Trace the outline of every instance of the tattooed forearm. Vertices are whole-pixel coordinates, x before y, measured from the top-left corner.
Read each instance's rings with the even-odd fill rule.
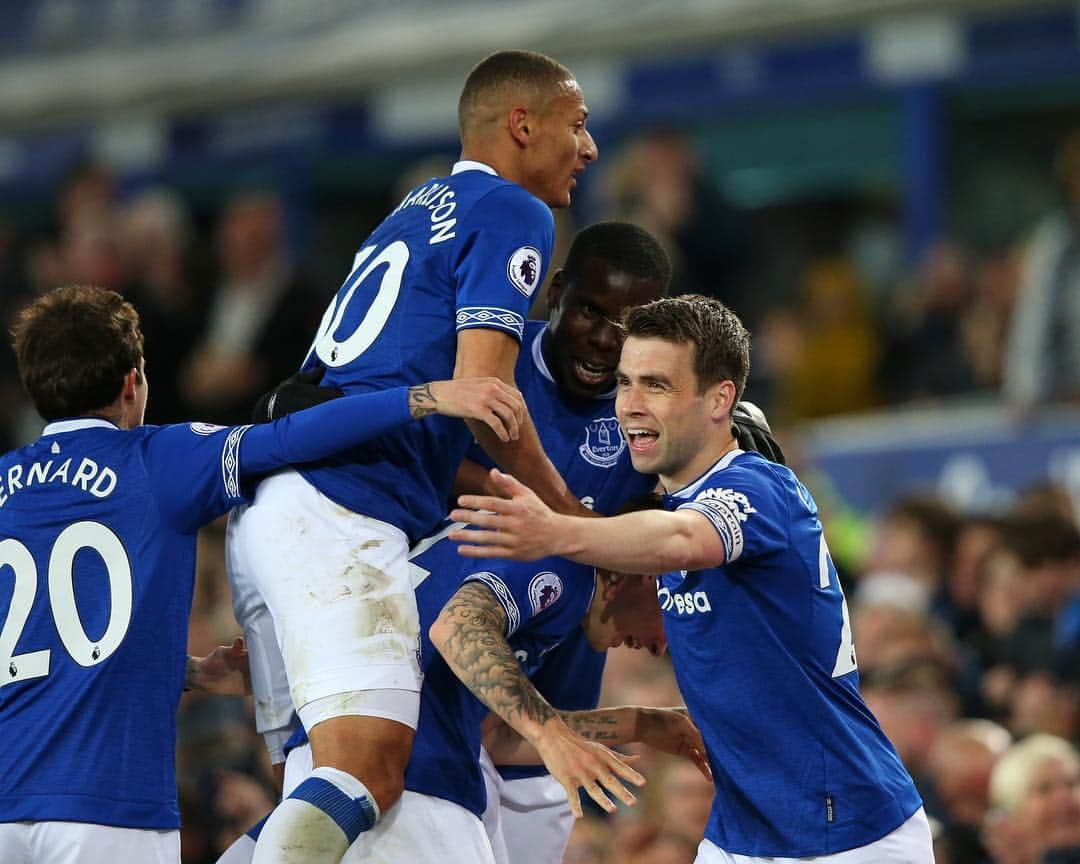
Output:
[[[525,675],[506,638],[506,614],[489,589],[479,583],[465,583],[446,604],[431,631],[432,641],[453,671],[475,696],[513,728],[525,735],[534,724],[541,725],[557,715]]]
[[[419,419],[437,412],[438,400],[432,391],[430,382],[408,388],[408,401],[410,413],[413,419]]]
[[[608,743],[627,743],[633,739],[633,716],[623,708],[610,708],[587,711],[567,711],[559,712],[562,718],[572,730],[585,739]]]

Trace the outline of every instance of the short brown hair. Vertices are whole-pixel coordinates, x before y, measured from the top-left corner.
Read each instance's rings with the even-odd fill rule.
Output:
[[[504,89],[509,90],[541,92],[549,89],[553,91],[565,82],[574,78],[568,69],[557,61],[541,53],[524,50],[503,50],[490,55],[479,63],[470,73],[466,80],[459,100],[458,111],[459,126],[463,137],[469,127],[478,120],[487,119],[479,116],[497,92]]]
[[[48,421],[85,415],[106,408],[114,402],[122,389],[124,376],[133,368],[138,370],[143,356],[143,341],[138,315],[132,305],[115,292],[92,286],[66,286],[54,290],[38,298],[21,311],[12,332],[12,341],[22,382],[42,417]]]
[[[677,343],[693,344],[693,368],[700,391],[724,380],[730,380],[735,384],[737,402],[742,397],[749,371],[750,335],[735,313],[718,300],[700,295],[687,295],[662,299],[628,310],[625,317],[626,335],[641,338],[656,338]]]

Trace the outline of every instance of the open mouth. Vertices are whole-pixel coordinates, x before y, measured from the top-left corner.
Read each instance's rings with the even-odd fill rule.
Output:
[[[648,451],[655,443],[658,438],[658,433],[654,431],[637,427],[632,427],[625,430],[625,434],[632,452],[636,452],[640,453]]]
[[[598,386],[609,382],[613,379],[614,367],[581,360],[574,360],[575,375],[585,384],[591,386]]]

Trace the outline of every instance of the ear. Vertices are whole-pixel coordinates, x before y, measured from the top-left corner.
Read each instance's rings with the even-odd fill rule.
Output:
[[[521,148],[528,146],[531,133],[532,119],[527,109],[523,106],[516,106],[509,111],[509,126],[510,134]]]
[[[136,393],[136,387],[140,379],[139,373],[136,368],[132,368],[124,376],[121,393],[121,397],[124,402],[134,401]]]
[[[564,290],[566,286],[566,280],[564,268],[559,268],[553,275],[547,291],[547,308],[549,313],[553,312],[559,305]]]
[[[729,380],[724,380],[714,385],[709,389],[708,398],[710,402],[710,411],[713,421],[720,422],[727,419],[730,424],[730,416],[735,406],[735,384]]]

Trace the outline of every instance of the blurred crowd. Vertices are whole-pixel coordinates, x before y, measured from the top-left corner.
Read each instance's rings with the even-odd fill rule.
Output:
[[[792,237],[765,214],[738,210],[708,181],[685,135],[662,130],[634,138],[613,157],[594,193],[596,217],[634,220],[656,234],[673,257],[676,291],[717,294],[744,317],[755,336],[751,392],[776,425],[899,403],[977,393],[999,395],[1020,408],[1080,397],[1080,135],[1063,141],[1053,167],[1062,205],[1005,246],[976,250],[947,237],[905,264],[899,225],[887,208],[873,208],[836,231],[806,225],[806,232],[829,240],[804,244],[797,255],[776,251]],[[864,548],[830,539],[847,593],[864,694],[918,785],[935,829],[940,864],[1059,864],[1080,860],[1080,537],[1070,499],[1049,488],[1031,491],[1007,512],[975,516],[953,512],[933,498],[896,501],[876,520]],[[335,284],[316,284],[311,261],[289,243],[286,208],[274,188],[238,189],[197,221],[183,195],[162,186],[121,195],[116,179],[100,164],[75,165],[56,191],[54,214],[31,227],[0,216],[0,315],[7,324],[25,299],[61,283],[91,283],[119,290],[134,302],[143,318],[151,392],[148,421],[245,421],[256,396],[297,368]],[[272,807],[275,794],[268,763],[245,700],[187,694],[181,706],[178,759],[185,864],[206,863]],[[566,860],[575,864],[684,864],[692,861],[710,809],[711,787],[689,763],[643,754],[638,766],[650,779],[638,807],[609,818],[593,810],[574,830]],[[218,523],[202,533],[190,652],[200,655],[236,636],[223,561],[224,526]],[[609,656],[604,704],[682,704],[668,661],[619,648]],[[10,351],[0,352],[0,441],[7,447],[34,438],[41,425],[21,395]],[[360,234],[334,269],[344,274]]]

